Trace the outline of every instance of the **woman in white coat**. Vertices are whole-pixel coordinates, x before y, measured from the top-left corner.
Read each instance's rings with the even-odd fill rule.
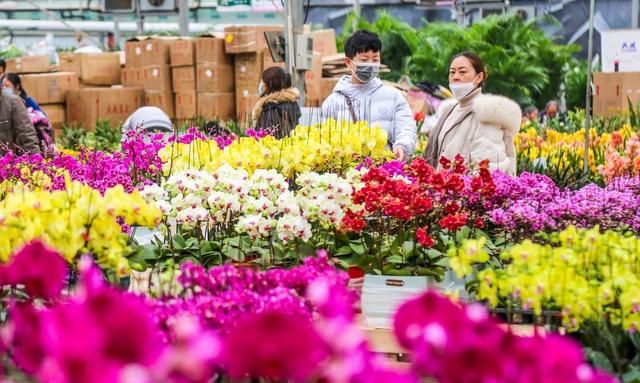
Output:
[[[480,57],[472,53],[464,52],[455,56],[450,64],[449,85],[456,102],[443,103],[439,120],[430,133],[428,145],[423,157],[433,166],[437,168],[442,157],[452,160],[459,154],[463,156],[466,163],[478,163],[487,159],[492,170],[498,169],[512,176],[516,176],[516,156],[514,139],[521,125],[521,110],[517,103],[505,97],[483,94],[482,87],[487,77],[486,67]]]

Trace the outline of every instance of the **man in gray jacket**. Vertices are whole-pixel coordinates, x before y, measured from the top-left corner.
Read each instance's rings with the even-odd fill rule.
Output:
[[[384,85],[378,77],[380,66],[382,43],[376,34],[366,30],[361,30],[354,33],[345,43],[345,63],[353,74],[343,76],[337,84],[332,93],[324,102],[322,106],[322,115],[324,120],[331,118],[337,120],[366,121],[372,126],[377,126],[385,130],[388,135],[388,143],[398,160],[407,160],[414,152],[417,139],[417,127],[410,108],[404,97],[397,89]]]
[[[17,155],[41,153],[40,144],[36,131],[31,122],[26,108],[22,100],[18,97],[2,92],[0,94],[0,157],[11,151]]]

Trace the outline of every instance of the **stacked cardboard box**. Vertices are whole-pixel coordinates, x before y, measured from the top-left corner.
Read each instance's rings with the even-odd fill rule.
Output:
[[[174,38],[140,37],[127,41],[125,45],[125,67],[122,72],[122,83],[125,87],[140,88],[144,90],[142,101],[143,105],[160,107],[170,118],[175,118],[175,102],[173,92],[173,83],[170,62],[170,52],[171,46],[180,40]]]
[[[196,114],[209,120],[218,118],[224,120],[234,117],[236,113],[236,108],[234,96],[234,57],[225,52],[225,40],[219,36],[213,35],[199,36],[195,41],[195,69],[196,85],[195,110]]]
[[[270,55],[267,42],[264,36],[264,31],[283,31],[283,26],[232,26],[225,28],[225,51],[235,55],[235,86],[236,114],[242,121],[248,121],[252,111],[259,97],[258,88],[263,70],[274,65],[282,66],[284,64],[273,62]]]
[[[31,73],[40,73],[49,72],[51,69],[48,56],[39,55],[37,56],[24,56],[16,58],[6,60],[6,71],[9,73],[16,73],[20,74]]]
[[[594,77],[595,93],[593,97],[594,114],[603,117],[610,117],[625,111],[629,110],[629,102],[635,106],[640,102],[640,72],[624,72],[606,73],[594,73]]]
[[[115,87],[87,87],[68,91],[67,96],[67,109],[66,113],[68,122],[75,123],[90,129],[95,126],[96,121],[104,119],[109,120],[113,126],[117,126],[139,107],[143,105],[143,100],[144,94],[142,88],[132,88],[117,86]]]
[[[52,73],[30,74],[25,74],[21,75],[22,84],[27,93],[39,103],[54,129],[60,131],[63,127],[66,121],[65,114],[65,104],[68,91],[79,89],[79,77],[77,73],[71,72],[50,72]]]

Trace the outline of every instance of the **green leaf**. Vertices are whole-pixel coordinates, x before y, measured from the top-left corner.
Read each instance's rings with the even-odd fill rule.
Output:
[[[173,243],[175,248],[179,250],[181,250],[187,247],[185,239],[180,235],[174,235],[173,238]]]
[[[350,242],[349,246],[354,253],[359,256],[363,256],[366,252],[366,250],[363,244],[359,241],[357,242]]]
[[[393,255],[386,258],[385,257],[386,262],[393,264],[401,264],[404,262],[401,256],[397,255]]]
[[[136,252],[133,256],[129,257],[128,260],[130,266],[133,270],[141,272],[145,271],[148,267],[148,265],[145,261],[140,255],[140,253]]]
[[[408,258],[413,258],[416,247],[416,243],[412,241],[405,241],[403,244],[403,252],[405,257]]]
[[[623,375],[622,379],[623,383],[640,383],[640,369],[637,368],[639,367],[632,366],[630,370]]]
[[[587,360],[596,367],[606,371],[612,372],[614,371],[613,366],[611,362],[604,353],[592,349],[586,346],[584,349]]]
[[[344,245],[346,246],[342,246],[336,250],[336,251],[333,255],[338,257],[342,256],[351,255],[353,252],[350,245]]]

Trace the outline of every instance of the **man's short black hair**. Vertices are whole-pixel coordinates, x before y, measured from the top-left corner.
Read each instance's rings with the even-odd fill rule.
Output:
[[[367,30],[358,30],[346,40],[344,47],[345,56],[353,59],[358,54],[370,51],[375,52],[380,52],[382,47],[382,43],[378,35]]]
[[[6,70],[6,63],[4,59],[0,59],[0,66],[2,69],[4,73]]]

